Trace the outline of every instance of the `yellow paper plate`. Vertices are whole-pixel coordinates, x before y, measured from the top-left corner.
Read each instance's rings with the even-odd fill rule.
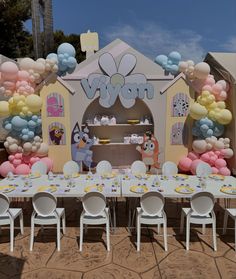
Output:
[[[177,193],[186,194],[190,194],[194,193],[195,189],[194,191],[194,188],[193,188],[188,185],[180,185],[182,186],[177,186],[179,187],[175,188],[175,190]]]
[[[103,185],[98,185],[94,184],[94,185],[87,186],[84,188],[84,192],[86,192],[86,193],[95,191],[98,192],[96,191],[101,192],[103,191]]]
[[[150,176],[150,174],[135,174],[135,177],[139,179],[148,179]]]
[[[1,186],[0,187],[0,191],[3,193],[8,193],[13,191],[17,188],[15,186],[5,185]]]
[[[25,176],[31,179],[37,178],[41,177],[41,174],[39,172],[35,172],[33,173],[28,174],[30,175],[27,175]]]
[[[130,191],[136,193],[144,193],[148,192],[148,187],[145,185],[134,185],[130,187]]]
[[[224,186],[222,187],[221,187],[220,191],[226,194],[236,195],[236,187],[228,186]]]
[[[209,175],[209,178],[216,179],[214,180],[219,180],[223,181],[225,178],[225,176],[218,174],[213,174]]]
[[[72,175],[64,174],[64,178],[71,178],[69,177],[76,178],[80,176],[80,174],[78,173],[73,173]]]
[[[110,143],[110,139],[99,139],[99,143],[102,144],[106,144]]]
[[[183,179],[184,180],[189,178],[189,176],[185,174],[177,174],[173,176],[175,177],[173,178],[179,179]]]
[[[105,173],[100,176],[104,179],[107,179],[116,177],[116,174],[114,173]]]
[[[126,121],[128,122],[126,123],[131,124],[137,124],[141,121],[137,119],[130,119]]]
[[[48,192],[53,193],[57,191],[57,186],[51,185],[53,186],[41,186],[36,190],[39,192],[44,192],[44,191]]]

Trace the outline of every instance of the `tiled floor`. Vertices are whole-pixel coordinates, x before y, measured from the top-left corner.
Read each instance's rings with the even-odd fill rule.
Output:
[[[78,222],[81,208],[81,204],[73,199],[63,201],[67,216],[67,234],[61,238],[61,252],[56,251],[56,230],[51,228],[45,229],[43,235],[39,229],[36,234],[33,253],[29,251],[29,227],[31,207],[24,205],[25,225],[25,233],[22,237],[16,229],[15,248],[13,253],[9,253],[9,229],[3,229],[0,238],[0,279],[13,278],[48,278],[52,279],[59,278],[109,279],[118,278],[130,279],[185,278],[236,278],[236,254],[234,250],[234,229],[229,229],[226,236],[221,235],[222,230],[218,229],[218,238],[217,236],[218,252],[213,252],[212,246],[211,228],[207,229],[206,235],[202,235],[199,227],[192,227],[190,251],[185,251],[185,237],[178,234],[179,229],[180,203],[171,200],[166,203],[166,210],[168,218],[168,253],[163,250],[163,236],[156,234],[156,228],[142,229],[141,252],[137,254],[135,243],[136,236],[134,230],[131,235],[126,228],[127,214],[124,201],[118,202],[118,228],[111,235],[112,251],[107,253],[105,243],[106,237],[104,231],[98,228],[90,228],[85,236],[82,254],[78,250],[79,234]],[[222,228],[223,209],[216,204],[217,228]],[[233,228],[233,222],[229,222],[229,227]],[[235,202],[230,205],[236,206]]]

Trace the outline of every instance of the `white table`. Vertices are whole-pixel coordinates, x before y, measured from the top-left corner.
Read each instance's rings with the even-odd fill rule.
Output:
[[[14,179],[10,179],[6,178],[0,181],[0,187],[4,185],[17,185],[15,190],[5,194],[10,197],[23,197],[27,198],[31,197],[38,192],[40,187],[43,186],[57,185],[57,191],[52,193],[57,197],[81,197],[85,195],[85,187],[98,184],[100,185],[103,184],[104,186],[102,192],[106,197],[121,197],[120,177],[119,176],[109,179],[103,179],[97,175],[93,175],[92,179],[87,175],[81,175],[77,178],[73,178],[74,186],[68,186],[69,179],[65,179],[62,175],[58,175],[54,176],[52,180],[49,180],[47,175],[43,175],[38,178],[34,178],[28,179],[23,176],[15,176]],[[33,183],[31,187],[25,185],[29,180]],[[3,192],[0,188],[0,192]]]
[[[171,177],[167,179],[163,179],[163,177],[159,175],[152,175],[145,179],[139,179],[135,178],[127,179],[122,178],[122,197],[141,197],[143,193],[135,193],[130,191],[130,187],[134,185],[142,184],[146,184],[149,191],[157,191],[162,190],[161,192],[165,198],[189,198],[195,193],[203,190],[197,186],[199,185],[199,178],[196,176],[188,176],[188,179],[182,180],[177,180]],[[206,186],[205,191],[211,192],[216,198],[236,198],[236,194],[226,194],[220,191],[220,190],[223,185],[227,185],[231,184],[232,186],[236,186],[236,178],[231,176],[227,176],[223,181],[219,180],[217,181],[211,178],[206,178]],[[175,188],[182,184],[188,184],[196,190],[193,194],[188,194],[176,193]],[[157,178],[160,183],[160,187],[152,187],[153,183]]]

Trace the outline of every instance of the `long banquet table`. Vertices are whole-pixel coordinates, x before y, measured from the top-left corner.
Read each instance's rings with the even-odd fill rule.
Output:
[[[28,178],[24,176],[15,176],[11,178],[6,178],[0,181],[0,193],[4,193],[10,197],[31,197],[36,193],[40,191],[48,191],[53,193],[57,197],[81,197],[85,195],[86,191],[96,190],[99,185],[99,190],[107,197],[140,197],[144,193],[131,191],[132,187],[143,185],[146,187],[146,191],[157,191],[162,193],[167,198],[190,198],[195,193],[204,190],[212,193],[217,198],[236,198],[236,191],[230,194],[223,193],[220,188],[223,186],[236,187],[236,178],[231,176],[224,177],[223,181],[210,178],[209,177],[204,180],[205,186],[203,190],[202,181],[196,176],[186,176],[186,179],[171,177],[164,177],[160,175],[148,175],[138,178],[132,175],[117,175],[111,178],[103,178],[95,174],[91,175],[82,174],[72,179],[68,179],[61,175],[55,175],[49,180],[48,175],[44,175],[37,177]],[[177,193],[175,188],[182,185],[188,185],[193,188],[193,193]]]

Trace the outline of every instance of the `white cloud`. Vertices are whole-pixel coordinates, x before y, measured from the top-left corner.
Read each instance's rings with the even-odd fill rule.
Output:
[[[147,56],[153,59],[160,54],[167,54],[174,50],[180,52],[184,61],[190,59],[196,62],[202,61],[206,53],[205,49],[201,46],[202,36],[190,30],[182,30],[172,31],[164,28],[154,23],[144,23],[139,26],[133,26],[126,24],[120,25],[116,25],[109,28],[105,31],[105,40],[109,42],[117,38],[123,40]]]
[[[222,43],[222,47],[223,47],[225,51],[236,52],[236,36],[234,37],[230,37],[223,45]]]

